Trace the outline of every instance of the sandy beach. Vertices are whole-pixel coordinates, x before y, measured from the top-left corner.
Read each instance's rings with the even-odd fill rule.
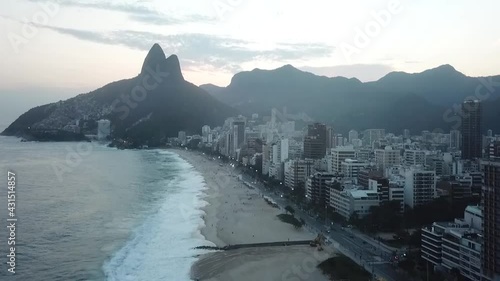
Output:
[[[198,152],[178,150],[172,150],[196,168],[204,177],[207,187],[205,200],[209,203],[204,209],[206,215],[204,216],[205,224],[202,233],[206,239],[218,246],[232,245],[236,244],[302,240],[314,239],[317,234],[309,232],[306,228],[297,229],[291,225],[281,222],[277,217],[282,211],[267,204],[258,190],[249,188],[239,181],[235,169],[226,164],[221,166],[219,161],[212,160]],[[322,261],[334,255],[331,250],[319,252],[314,248],[306,246],[293,246],[250,248],[211,253],[201,256],[199,260],[192,268],[191,277],[195,280],[294,280],[329,280],[315,267]]]

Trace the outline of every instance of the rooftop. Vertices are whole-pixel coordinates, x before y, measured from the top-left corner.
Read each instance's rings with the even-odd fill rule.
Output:
[[[482,217],[482,210],[478,207],[480,206],[478,206],[471,205],[466,207],[465,212],[468,212],[478,216]]]
[[[462,222],[435,222],[432,224],[443,228],[451,228],[455,229],[459,228],[468,229],[469,227],[469,225]]]
[[[357,190],[351,190],[349,191],[351,196],[356,199],[365,198],[375,195],[377,195],[377,191],[363,190],[355,189]]]

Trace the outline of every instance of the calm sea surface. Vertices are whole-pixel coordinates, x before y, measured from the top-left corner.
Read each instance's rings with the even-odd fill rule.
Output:
[[[95,143],[51,143],[23,142],[16,138],[0,136],[0,268],[0,280],[115,280],[119,281],[136,280],[189,280],[189,270],[197,255],[203,253],[191,248],[201,245],[212,245],[199,234],[203,224],[201,207],[206,203],[203,199],[204,182],[200,174],[174,153],[158,150],[117,150]],[[7,238],[9,234],[7,227],[7,171],[13,171],[16,175],[16,274],[7,273]]]

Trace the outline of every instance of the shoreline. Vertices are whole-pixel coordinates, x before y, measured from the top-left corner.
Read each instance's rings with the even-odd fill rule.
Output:
[[[281,222],[276,215],[283,213],[280,209],[273,208],[263,200],[259,190],[249,188],[236,178],[238,173],[228,165],[211,159],[197,151],[188,151],[176,149],[169,149],[191,165],[202,175],[206,186],[202,200],[208,203],[200,209],[206,214],[202,217],[206,225],[200,229],[201,234],[209,241],[219,247],[237,244],[305,240],[312,240],[317,236],[305,228],[295,229],[292,225]],[[214,252],[201,255],[198,260],[191,268],[191,279],[196,280],[287,280],[297,275],[302,280],[329,280],[315,266],[333,255],[331,249],[318,253],[314,247],[306,246],[266,247]],[[292,272],[294,268],[302,268],[302,275]],[[309,262],[305,269],[304,262]]]

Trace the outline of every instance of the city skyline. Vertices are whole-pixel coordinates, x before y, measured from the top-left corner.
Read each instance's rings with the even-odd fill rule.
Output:
[[[364,0],[185,0],[4,0],[0,14],[0,100],[0,168],[5,184],[0,190],[5,212],[0,212],[3,262],[0,280],[236,280],[240,281],[273,280],[500,281],[500,59],[499,1]]]

